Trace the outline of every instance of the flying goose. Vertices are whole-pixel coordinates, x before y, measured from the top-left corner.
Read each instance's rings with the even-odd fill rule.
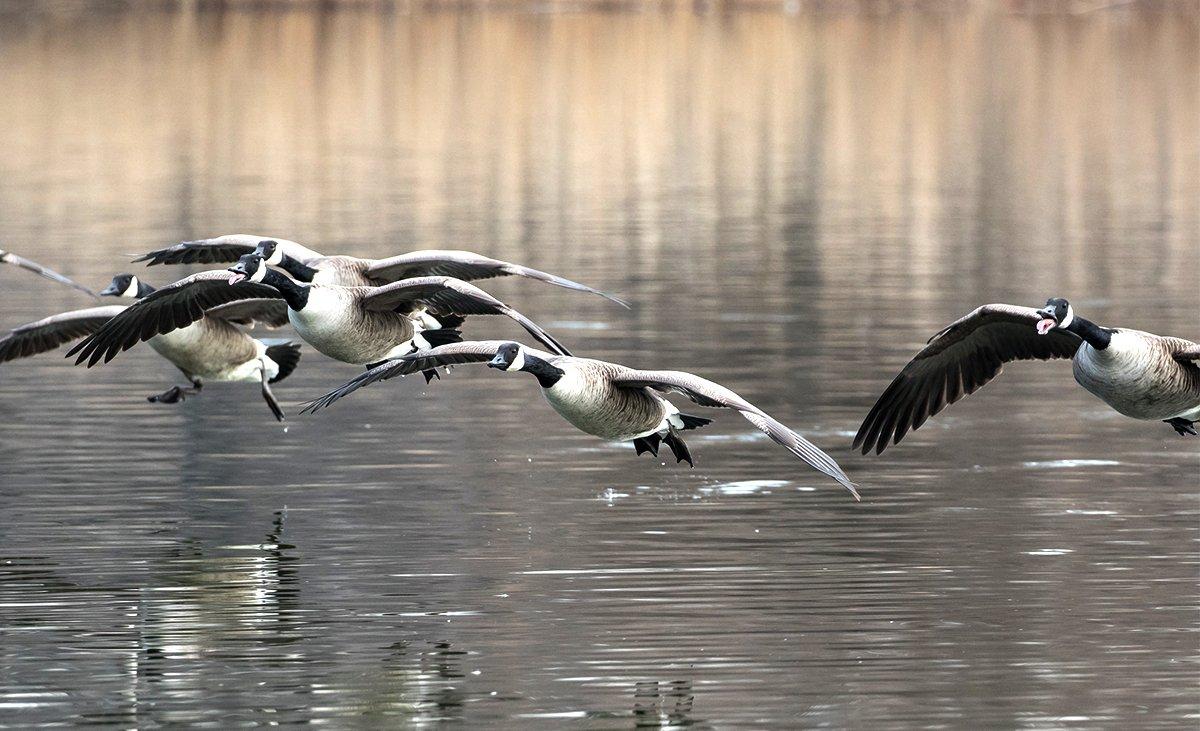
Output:
[[[303,411],[312,412],[329,405],[361,387],[382,380],[442,366],[465,363],[486,363],[490,367],[510,372],[523,371],[536,377],[548,402],[563,418],[584,432],[612,441],[631,441],[638,455],[648,451],[657,457],[660,443],[668,446],[678,462],[694,463],[680,432],[710,424],[710,419],[680,413],[677,407],[656,393],[679,392],[701,406],[733,408],[776,442],[819,471],[835,479],[859,499],[856,487],[832,458],[811,443],[729,389],[693,374],[679,371],[643,371],[604,361],[548,353],[510,341],[468,341],[443,345],[407,355],[372,368],[342,386],[308,403]]]
[[[564,288],[595,294],[628,308],[627,303],[602,291],[543,271],[461,250],[422,250],[383,259],[368,259],[342,255],[326,256],[292,241],[244,234],[234,234],[214,238],[183,242],[147,253],[133,260],[149,265],[198,263],[203,264],[236,262],[244,254],[257,253],[270,265],[285,269],[296,281],[347,286],[378,286],[409,278],[423,276],[447,276],[466,281],[504,276],[522,276]]]
[[[358,365],[375,364],[430,345],[460,340],[459,332],[445,325],[461,323],[465,315],[504,315],[516,321],[537,340],[558,353],[568,353],[552,336],[523,315],[475,286],[450,277],[423,277],[408,279],[379,287],[348,287],[297,282],[269,267],[260,255],[246,254],[230,269],[199,272],[151,293],[69,351],[90,368],[102,359],[106,362],[140,341],[170,332],[202,317],[206,310],[221,305],[230,306],[249,299],[287,303],[287,316],[301,338],[331,358]]]
[[[942,330],[898,374],[871,409],[854,438],[854,448],[881,453],[891,443],[899,443],[908,431],[918,429],[929,417],[990,381],[1001,372],[1003,363],[1016,360],[1072,359],[1075,380],[1118,412],[1137,419],[1166,421],[1180,434],[1196,434],[1193,426],[1200,416],[1200,345],[1186,340],[1127,329],[1101,327],[1075,314],[1067,299],[1051,298],[1041,310],[1004,304],[986,304]]]
[[[35,273],[45,278],[68,286],[85,293],[92,297],[97,297],[96,293],[65,276],[34,261],[24,258],[0,248],[0,263],[11,264]]]
[[[252,312],[248,301],[212,308],[193,323],[170,333],[149,338],[148,345],[183,372],[192,384],[190,388],[175,386],[160,394],[148,397],[151,402],[174,403],[200,391],[204,381],[253,381],[261,383],[262,395],[276,418],[282,422],[284,415],[269,385],[282,380],[294,370],[300,358],[299,345],[289,342],[254,339],[233,324],[257,320],[278,326],[286,322],[286,312],[281,322],[278,301],[258,302],[258,312]],[[127,305],[109,305],[65,312],[17,327],[0,340],[0,363],[46,352],[66,343],[97,332],[115,317],[127,311]],[[130,273],[116,275],[101,295],[136,300],[149,296],[156,290]]]

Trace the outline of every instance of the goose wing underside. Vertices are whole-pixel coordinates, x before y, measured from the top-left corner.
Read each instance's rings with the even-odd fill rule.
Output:
[[[857,501],[859,496],[855,485],[832,458],[816,446],[786,426],[726,387],[690,373],[677,371],[643,371],[622,368],[611,380],[615,386],[627,388],[650,388],[663,392],[679,392],[701,406],[734,409],[774,441],[817,470],[833,478],[849,490]]]
[[[569,351],[550,334],[523,314],[470,283],[455,278],[442,276],[431,276],[406,279],[373,289],[363,300],[364,307],[371,310],[383,310],[412,311],[423,307],[438,311],[460,315],[501,315],[514,320],[539,342],[558,355],[570,355]]]
[[[458,250],[422,250],[375,261],[366,271],[367,277],[380,282],[392,282],[407,278],[429,276],[447,276],[466,281],[505,276],[518,276],[532,279],[568,289],[595,294],[628,308],[628,303],[604,292],[572,280],[529,267],[495,259],[471,252]]]
[[[93,333],[126,308],[126,305],[112,305],[65,312],[14,328],[8,335],[0,339],[0,362],[5,362],[38,354],[52,350],[64,344]]]
[[[331,405],[338,400],[363,387],[380,381],[421,372],[439,367],[470,363],[484,363],[494,358],[500,347],[511,341],[496,340],[492,341],[466,341],[448,344],[387,361],[368,370],[339,387],[305,404],[303,412],[313,412]],[[527,350],[543,358],[552,358],[551,354],[533,349]]]
[[[287,301],[274,298],[257,298],[237,301],[217,306],[207,310],[205,314],[211,317],[216,317],[236,324],[248,326],[256,324],[262,324],[272,328],[277,328],[289,324]]]
[[[71,279],[39,263],[4,250],[0,249],[0,263],[7,263],[37,274],[42,277],[68,286],[94,297],[99,297],[96,293]]]
[[[162,264],[215,264],[236,262],[242,256],[255,251],[260,242],[274,241],[284,254],[303,263],[322,257],[322,255],[297,243],[267,236],[259,236],[247,234],[232,234],[213,238],[181,242],[170,246],[152,251],[135,258],[134,262],[146,262],[147,266]]]
[[[893,380],[868,413],[856,435],[853,444],[865,454],[874,449],[879,454],[890,444],[899,443],[909,431],[917,429],[931,416],[986,384],[1001,372],[1004,363],[1017,360],[1072,359],[1082,340],[1072,333],[1057,329],[1040,336],[1035,326],[1042,319],[1035,309],[1004,304],[991,304],[980,307],[936,334]]]
[[[211,270],[195,274],[159,289],[127,308],[69,351],[67,357],[77,355],[76,364],[88,361],[88,368],[102,360],[106,362],[139,342],[160,334],[165,334],[200,320],[208,309],[239,300],[283,297],[279,291],[267,285],[243,280],[231,285],[230,280],[234,273],[224,270]]]

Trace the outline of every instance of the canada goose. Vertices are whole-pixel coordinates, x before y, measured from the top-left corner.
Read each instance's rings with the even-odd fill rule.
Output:
[[[204,381],[255,381],[261,383],[262,394],[275,417],[281,421],[285,417],[268,385],[287,378],[300,359],[299,345],[281,341],[263,341],[252,338],[232,323],[256,320],[277,326],[286,322],[286,313],[281,321],[277,300],[232,303],[211,309],[186,327],[150,338],[147,345],[182,371],[192,384],[190,388],[175,386],[161,394],[148,397],[151,402],[174,403],[200,391]],[[95,333],[115,317],[128,310],[127,305],[111,305],[65,312],[15,328],[0,341],[0,363],[49,351],[73,340]],[[130,273],[116,275],[101,295],[137,300],[148,296],[156,290]],[[251,312],[251,304],[257,304],[258,312]]]
[[[377,288],[299,283],[268,267],[261,255],[246,254],[231,269],[200,272],[151,293],[69,351],[90,368],[102,358],[105,362],[142,340],[170,332],[200,318],[207,309],[249,299],[263,299],[286,303],[288,318],[302,338],[328,357],[357,365],[374,364],[427,346],[460,339],[457,330],[442,326],[452,319],[461,323],[463,315],[504,315],[516,321],[540,342],[559,353],[568,353],[555,339],[522,314],[470,284],[447,277],[426,277],[407,279]]]
[[[447,276],[466,281],[504,276],[522,276],[569,289],[595,294],[628,308],[627,303],[602,291],[546,272],[461,250],[422,250],[383,259],[368,259],[342,255],[326,256],[292,241],[244,234],[235,234],[180,243],[142,255],[133,262],[145,261],[149,265],[198,263],[202,264],[234,262],[247,253],[258,253],[268,264],[286,270],[296,281],[347,286],[379,286],[404,279],[422,276]]]
[[[548,402],[563,418],[582,431],[610,441],[632,441],[637,454],[649,452],[657,456],[660,443],[668,445],[678,462],[694,463],[680,432],[710,424],[711,419],[682,414],[674,405],[654,392],[679,392],[701,406],[735,408],[757,428],[811,466],[838,481],[859,499],[856,487],[831,457],[778,421],[723,386],[690,373],[678,371],[644,371],[609,362],[548,353],[510,341],[471,341],[448,344],[408,355],[370,369],[344,385],[308,403],[303,411],[312,412],[327,406],[363,386],[379,381],[442,366],[465,363],[486,363],[490,367],[510,372],[523,371],[536,377]]]
[[[1101,327],[1075,314],[1067,299],[1051,298],[1041,310],[998,303],[982,306],[936,334],[891,382],[864,420],[852,443],[866,454],[873,448],[880,454],[890,443],[899,443],[910,429],[918,429],[927,418],[992,380],[1001,371],[1003,363],[1016,360],[1072,359],[1075,380],[1118,412],[1137,419],[1166,421],[1181,435],[1196,433],[1193,427],[1200,414],[1200,345],[1186,340],[1126,329]]]
[[[85,293],[94,298],[98,297],[96,293],[65,276],[36,262],[19,256],[0,248],[0,263],[11,264],[35,273],[45,278],[68,286]]]

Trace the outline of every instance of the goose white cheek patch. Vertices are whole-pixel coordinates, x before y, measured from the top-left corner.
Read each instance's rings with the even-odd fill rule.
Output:
[[[1057,324],[1055,320],[1050,318],[1046,318],[1039,321],[1036,326],[1039,335],[1044,335],[1051,331]]]

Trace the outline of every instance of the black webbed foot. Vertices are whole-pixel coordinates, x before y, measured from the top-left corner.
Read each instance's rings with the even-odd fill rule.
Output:
[[[1194,427],[1196,421],[1184,419],[1180,417],[1164,420],[1164,422],[1172,426],[1180,436],[1185,436],[1189,435],[1196,436],[1197,432]]]
[[[427,384],[436,378],[440,380],[440,375],[436,369],[428,369],[421,372],[425,378]]]
[[[152,403],[174,404],[185,400],[186,396],[199,393],[200,388],[186,388],[178,386],[174,386],[163,393],[147,397],[147,400]]]
[[[672,428],[662,440],[672,451],[678,462],[686,461],[690,466],[694,467],[694,463],[689,450],[685,443],[675,430]]]
[[[644,453],[648,452],[657,457],[661,438],[656,434],[652,434],[645,437],[638,438],[633,440],[636,452],[639,456]]]

